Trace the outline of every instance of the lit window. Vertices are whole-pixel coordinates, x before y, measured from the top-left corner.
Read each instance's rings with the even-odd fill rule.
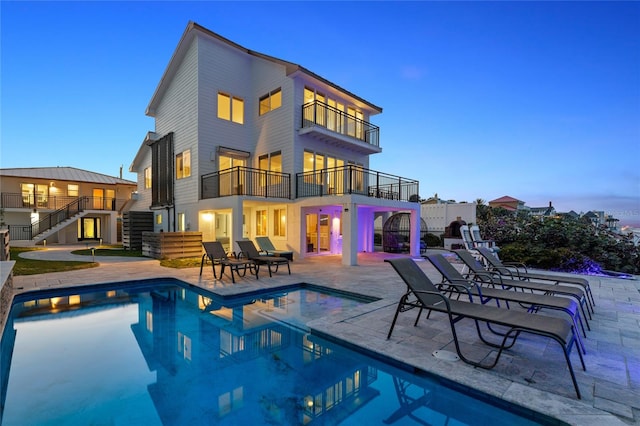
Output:
[[[144,169],[144,188],[147,189],[151,188],[152,186],[152,180],[151,167],[148,167]]]
[[[270,111],[274,110],[278,108],[282,105],[282,96],[281,89],[279,88],[259,98],[259,115],[262,115]]]
[[[68,196],[77,197],[79,196],[79,185],[75,184],[68,184],[67,191]]]
[[[185,213],[181,213],[183,212],[177,214],[177,231],[180,232],[184,232],[186,229],[186,222]]]
[[[256,213],[256,235],[261,236],[266,236],[267,234],[267,211],[265,210],[257,210]]]
[[[162,223],[162,216],[163,215],[160,214],[156,215],[156,223],[157,225],[161,225]]]
[[[274,235],[277,236],[282,236],[282,237],[286,236],[286,209],[274,209]]]
[[[176,179],[180,179],[188,177],[191,175],[191,167],[190,154],[190,150],[187,150],[177,155],[176,156]]]
[[[242,99],[218,92],[218,118],[234,122],[242,125],[244,121],[243,117],[244,115],[244,102]]]

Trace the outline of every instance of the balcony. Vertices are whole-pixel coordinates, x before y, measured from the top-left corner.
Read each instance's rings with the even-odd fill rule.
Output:
[[[91,197],[85,196],[81,197],[71,196],[49,196],[44,194],[28,195],[20,193],[6,193],[4,192],[0,194],[0,208],[7,209],[52,210],[58,210],[74,202],[80,198],[84,201],[84,208],[90,210],[100,210],[119,211],[128,200],[105,197]]]
[[[369,197],[401,201],[418,202],[419,182],[401,177],[367,169],[354,165],[332,168],[311,172],[300,173],[296,175],[296,198],[338,195],[359,194]]]
[[[302,106],[302,127],[299,133],[311,136],[330,144],[347,148],[366,155],[382,152],[379,146],[379,127],[373,125],[319,101],[313,101]]]
[[[291,199],[291,193],[290,174],[275,172],[264,170],[245,167],[235,167],[228,169],[201,176],[201,190],[200,199],[207,199],[238,195],[262,197],[267,198],[280,198]]]

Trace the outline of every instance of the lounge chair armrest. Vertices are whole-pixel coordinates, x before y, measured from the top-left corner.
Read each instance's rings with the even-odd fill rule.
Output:
[[[428,291],[424,290],[414,290],[413,293],[417,295],[419,294],[423,294],[431,296],[435,296],[441,299],[444,303],[449,314],[451,315],[451,310],[449,300],[447,297],[439,292]],[[429,304],[425,308],[429,309]]]
[[[494,285],[498,284],[502,284],[502,277],[498,274],[494,274],[487,272],[478,272],[473,275],[473,279],[482,283]]]
[[[524,273],[528,273],[527,268],[525,264],[520,262],[503,262],[503,265],[515,268],[520,274],[520,269],[524,269]]]
[[[462,293],[466,293],[472,303],[473,301],[473,297],[478,295],[482,301],[481,287],[478,284],[470,280],[453,280],[440,283],[439,286],[446,286],[453,287],[457,292]],[[476,288],[477,294],[472,293],[472,288]]]

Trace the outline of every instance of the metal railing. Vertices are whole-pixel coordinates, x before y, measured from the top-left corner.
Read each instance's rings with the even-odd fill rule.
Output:
[[[29,194],[29,195],[18,193],[3,193],[0,194],[0,208],[14,208],[35,209],[56,210],[64,207],[78,199],[78,197],[72,196],[50,196]],[[108,197],[93,197],[85,196],[89,201],[86,209],[99,210],[108,210],[115,211],[121,208],[128,200],[126,199],[119,199]]]
[[[239,166],[201,176],[201,190],[200,199],[207,199],[238,195],[253,196],[269,198],[291,198],[291,179],[290,174]]]
[[[302,128],[317,126],[323,127],[340,134],[352,137],[377,147],[379,147],[379,127],[361,119],[355,117],[326,104],[318,101],[312,101],[302,106]]]
[[[33,223],[31,226],[31,232],[32,238],[50,229],[90,207],[88,207],[92,197],[77,197],[75,200],[63,207],[53,212],[48,214],[38,221]]]
[[[364,168],[356,165],[347,165],[340,167],[324,169],[317,171],[300,173],[296,175],[296,198],[333,195],[360,194],[370,197],[403,201],[418,202],[419,184],[418,180],[412,180],[389,174]]]

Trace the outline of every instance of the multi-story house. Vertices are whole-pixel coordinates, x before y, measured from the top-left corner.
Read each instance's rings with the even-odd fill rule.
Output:
[[[229,251],[238,250],[233,241],[258,236],[269,236],[277,248],[291,250],[299,257],[320,254],[341,254],[344,264],[355,265],[358,251],[373,251],[374,216],[399,211],[411,212],[413,226],[411,254],[419,255],[420,210],[417,181],[369,169],[369,155],[382,153],[379,128],[370,122],[371,117],[382,112],[381,108],[299,65],[247,49],[195,23],[189,22],[146,110],[146,114],[155,119],[155,130],[147,134],[129,169],[138,174],[138,199],[130,210],[154,212],[155,232],[201,231],[204,241],[221,240]]]
[[[101,241],[105,243],[114,244],[118,241],[119,233],[118,225],[121,214],[131,200],[131,196],[137,186],[135,182],[102,174],[70,167],[43,167],[39,168],[14,168],[0,169],[0,187],[2,191],[0,197],[0,224],[9,229],[11,241],[24,241],[37,244],[52,243],[70,244],[85,241]]]

